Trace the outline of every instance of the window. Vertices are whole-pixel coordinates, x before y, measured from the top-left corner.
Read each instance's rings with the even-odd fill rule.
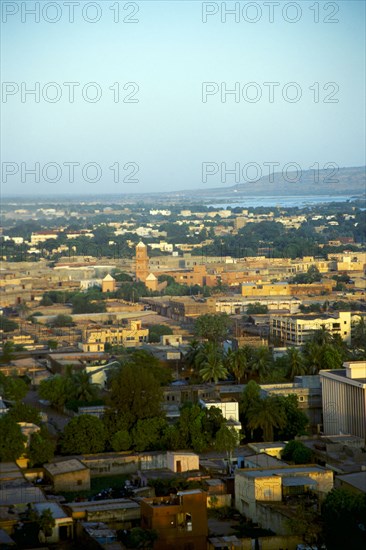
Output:
[[[78,486],[82,485],[82,480],[80,479],[77,480],[77,485],[80,485]]]

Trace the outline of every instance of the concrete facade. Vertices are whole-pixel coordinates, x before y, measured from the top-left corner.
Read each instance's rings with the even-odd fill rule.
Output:
[[[178,473],[193,470],[199,470],[199,456],[192,452],[173,452],[167,451],[167,467],[172,471]]]
[[[238,511],[255,522],[259,522],[259,517],[257,511],[257,503],[278,503],[282,502],[286,494],[291,494],[291,487],[296,488],[296,494],[305,493],[310,489],[314,492],[321,498],[333,488],[333,472],[319,466],[311,465],[306,466],[292,466],[261,469],[240,469],[235,472],[235,506]]]
[[[71,459],[44,465],[45,475],[50,479],[53,484],[55,491],[62,491],[69,492],[90,490],[90,470],[83,463],[76,459]]]
[[[324,435],[349,434],[360,437],[364,440],[366,439],[366,361],[344,362],[344,369],[339,369],[331,371],[319,371],[322,387],[323,419]]]
[[[272,338],[279,339],[285,346],[302,346],[312,335],[315,331],[319,330],[323,327],[332,334],[340,336],[345,343],[351,344],[351,312],[337,312],[334,316],[326,315],[306,315],[302,316],[276,315],[271,316],[270,321],[270,333]]]

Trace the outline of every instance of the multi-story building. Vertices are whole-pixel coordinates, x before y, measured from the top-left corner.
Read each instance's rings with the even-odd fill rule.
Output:
[[[270,333],[272,338],[280,340],[285,346],[302,346],[313,334],[316,330],[320,330],[323,327],[334,335],[339,335],[345,343],[350,344],[351,340],[351,312],[337,312],[334,316],[322,314],[290,316],[292,315],[273,315],[270,319]]]
[[[141,527],[147,529],[153,529],[158,533],[158,537],[153,546],[154,550],[207,550],[207,544],[208,527],[207,518],[207,498],[206,493],[198,489],[193,490],[182,491],[168,497],[162,497],[146,498],[141,500]]]
[[[104,351],[105,345],[107,343],[113,346],[118,345],[122,345],[126,347],[134,347],[148,341],[149,329],[142,329],[142,324],[140,320],[128,320],[127,325],[122,327],[108,327],[88,328],[83,331],[83,339],[82,348],[84,352],[99,352]]]
[[[330,370],[320,370],[320,376],[322,387],[323,421],[324,433],[327,435],[348,434],[366,439],[366,361],[344,362],[344,369]]]

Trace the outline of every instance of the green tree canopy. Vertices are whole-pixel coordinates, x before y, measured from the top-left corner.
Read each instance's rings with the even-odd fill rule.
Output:
[[[251,370],[260,380],[268,375],[273,364],[273,358],[271,353],[269,349],[265,346],[261,346],[254,349],[251,360]]]
[[[41,425],[41,418],[40,411],[34,407],[28,404],[18,401],[10,410],[8,414],[12,418],[17,422],[25,422],[32,423],[37,425]]]
[[[256,303],[251,303],[247,305],[246,309],[246,313],[247,315],[258,314],[266,314],[268,311],[268,306],[259,302],[254,302]]]
[[[132,427],[138,420],[163,416],[161,406],[163,395],[159,382],[149,370],[143,366],[126,364],[116,371],[112,377],[110,387],[110,405],[118,415],[122,416],[128,427]]]
[[[69,327],[73,325],[73,321],[71,316],[63,314],[58,314],[50,323],[51,325],[55,327]]]
[[[244,388],[242,393],[240,402],[239,406],[242,419],[242,424],[244,425],[248,424],[250,411],[253,407],[257,405],[260,400],[260,387],[255,381],[251,380]]]
[[[0,383],[3,387],[3,394],[8,400],[18,402],[22,400],[26,395],[28,391],[28,385],[26,381],[22,378],[17,376],[5,376],[0,378]]]
[[[287,376],[291,381],[296,376],[306,375],[307,371],[303,355],[299,349],[294,347],[289,347],[286,352],[285,359],[287,370]]]
[[[286,445],[281,454],[282,459],[286,461],[293,462],[296,464],[307,464],[311,463],[312,459],[312,451],[307,447],[300,441],[294,440],[290,440]]]
[[[161,386],[165,386],[171,383],[172,379],[172,375],[171,371],[169,367],[164,365],[158,358],[148,351],[140,349],[136,349],[138,350],[134,350],[128,358],[125,364],[127,364],[134,368],[139,367],[147,369],[154,377],[160,384]]]
[[[62,411],[65,405],[66,401],[72,398],[74,388],[70,377],[67,377],[58,374],[41,382],[39,388],[39,396],[43,399],[48,400],[57,410]]]
[[[126,430],[120,430],[116,432],[112,435],[111,441],[111,445],[113,450],[117,452],[121,451],[125,451],[130,449],[132,445],[132,439],[128,431]]]
[[[365,351],[366,347],[366,325],[365,320],[362,316],[358,321],[353,324],[352,331],[352,346],[355,348],[359,348],[364,351]]]
[[[198,317],[195,323],[195,332],[199,337],[204,338],[212,342],[221,342],[227,338],[228,332],[231,325],[231,321],[229,316],[224,313],[219,314],[208,314],[202,315]]]
[[[321,275],[318,268],[314,265],[310,265],[306,273],[301,273],[297,274],[292,278],[290,282],[292,283],[299,284],[310,284],[312,283],[321,281]]]
[[[162,418],[156,417],[154,418],[149,418],[141,420],[138,420],[132,431],[133,443],[134,446],[137,451],[154,450],[160,448],[163,444],[163,436],[167,426],[166,420]]]
[[[272,442],[274,439],[274,427],[279,429],[284,428],[286,421],[286,417],[285,413],[280,406],[278,399],[273,397],[266,397],[268,398],[261,399],[250,408],[248,412],[248,427],[251,429],[256,429],[260,428],[263,432],[264,441]]]
[[[200,366],[199,374],[204,382],[211,382],[217,383],[219,379],[227,379],[228,371],[224,364],[224,360],[222,348],[221,348],[215,343],[210,341],[203,344],[201,347],[197,360]]]
[[[0,315],[0,330],[2,330],[6,333],[11,332],[18,329],[19,327],[18,323],[11,319],[3,315]]]
[[[9,414],[4,414],[0,416],[0,462],[14,461],[20,457],[25,451],[26,437],[22,434],[20,426],[17,423]]]
[[[336,550],[343,550],[346,548],[352,548],[352,550],[363,550],[366,545],[366,498],[365,494],[354,494],[344,489],[332,489],[327,495],[322,505],[321,514],[324,526],[325,543],[329,549]]]
[[[238,385],[243,379],[247,379],[250,372],[250,364],[252,351],[249,346],[245,346],[233,351],[229,350],[226,356],[225,361],[227,367],[229,372],[234,376]]]
[[[5,341],[7,342],[3,343],[1,356],[0,357],[0,362],[4,364],[4,363],[8,363],[13,359],[14,355],[14,346],[13,342],[9,341]]]
[[[217,433],[225,421],[220,410],[214,407],[210,408],[204,408],[197,404],[187,402],[180,408],[180,416],[175,425],[166,430],[166,439],[168,447],[174,449],[192,449],[196,452],[201,452],[213,447],[215,442]]]
[[[216,435],[215,446],[218,450],[226,452],[227,458],[230,464],[232,461],[233,452],[239,444],[240,440],[240,436],[238,432],[233,428],[223,424],[218,431]]]
[[[30,443],[28,454],[29,459],[31,467],[36,466],[41,466],[45,463],[49,462],[54,456],[56,445],[54,441],[49,438],[45,431],[42,431],[31,434]]]
[[[309,422],[309,420],[305,413],[299,408],[297,395],[292,394],[287,396],[278,396],[273,398],[278,400],[278,405],[285,415],[286,420],[285,425],[278,430],[278,438],[285,440],[292,439],[296,436],[305,435]]]
[[[102,452],[104,450],[106,439],[106,434],[104,426],[101,420],[95,416],[87,415],[81,415],[73,418],[66,426],[64,430],[61,442],[61,447],[63,454],[86,454]]]
[[[149,328],[149,342],[151,343],[160,342],[161,336],[166,335],[172,335],[173,333],[172,329],[167,325],[159,324],[155,324],[157,325],[150,325]]]

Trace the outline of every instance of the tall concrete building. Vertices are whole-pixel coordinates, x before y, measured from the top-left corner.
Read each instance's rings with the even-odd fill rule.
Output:
[[[136,274],[136,278],[140,281],[145,282],[146,279],[149,273],[149,260],[147,252],[147,247],[141,240],[136,247],[136,254],[135,258],[136,262],[135,272]]]
[[[349,434],[366,439],[366,361],[344,362],[344,369],[330,370],[319,371],[322,388],[323,422],[324,430],[325,435]]]

